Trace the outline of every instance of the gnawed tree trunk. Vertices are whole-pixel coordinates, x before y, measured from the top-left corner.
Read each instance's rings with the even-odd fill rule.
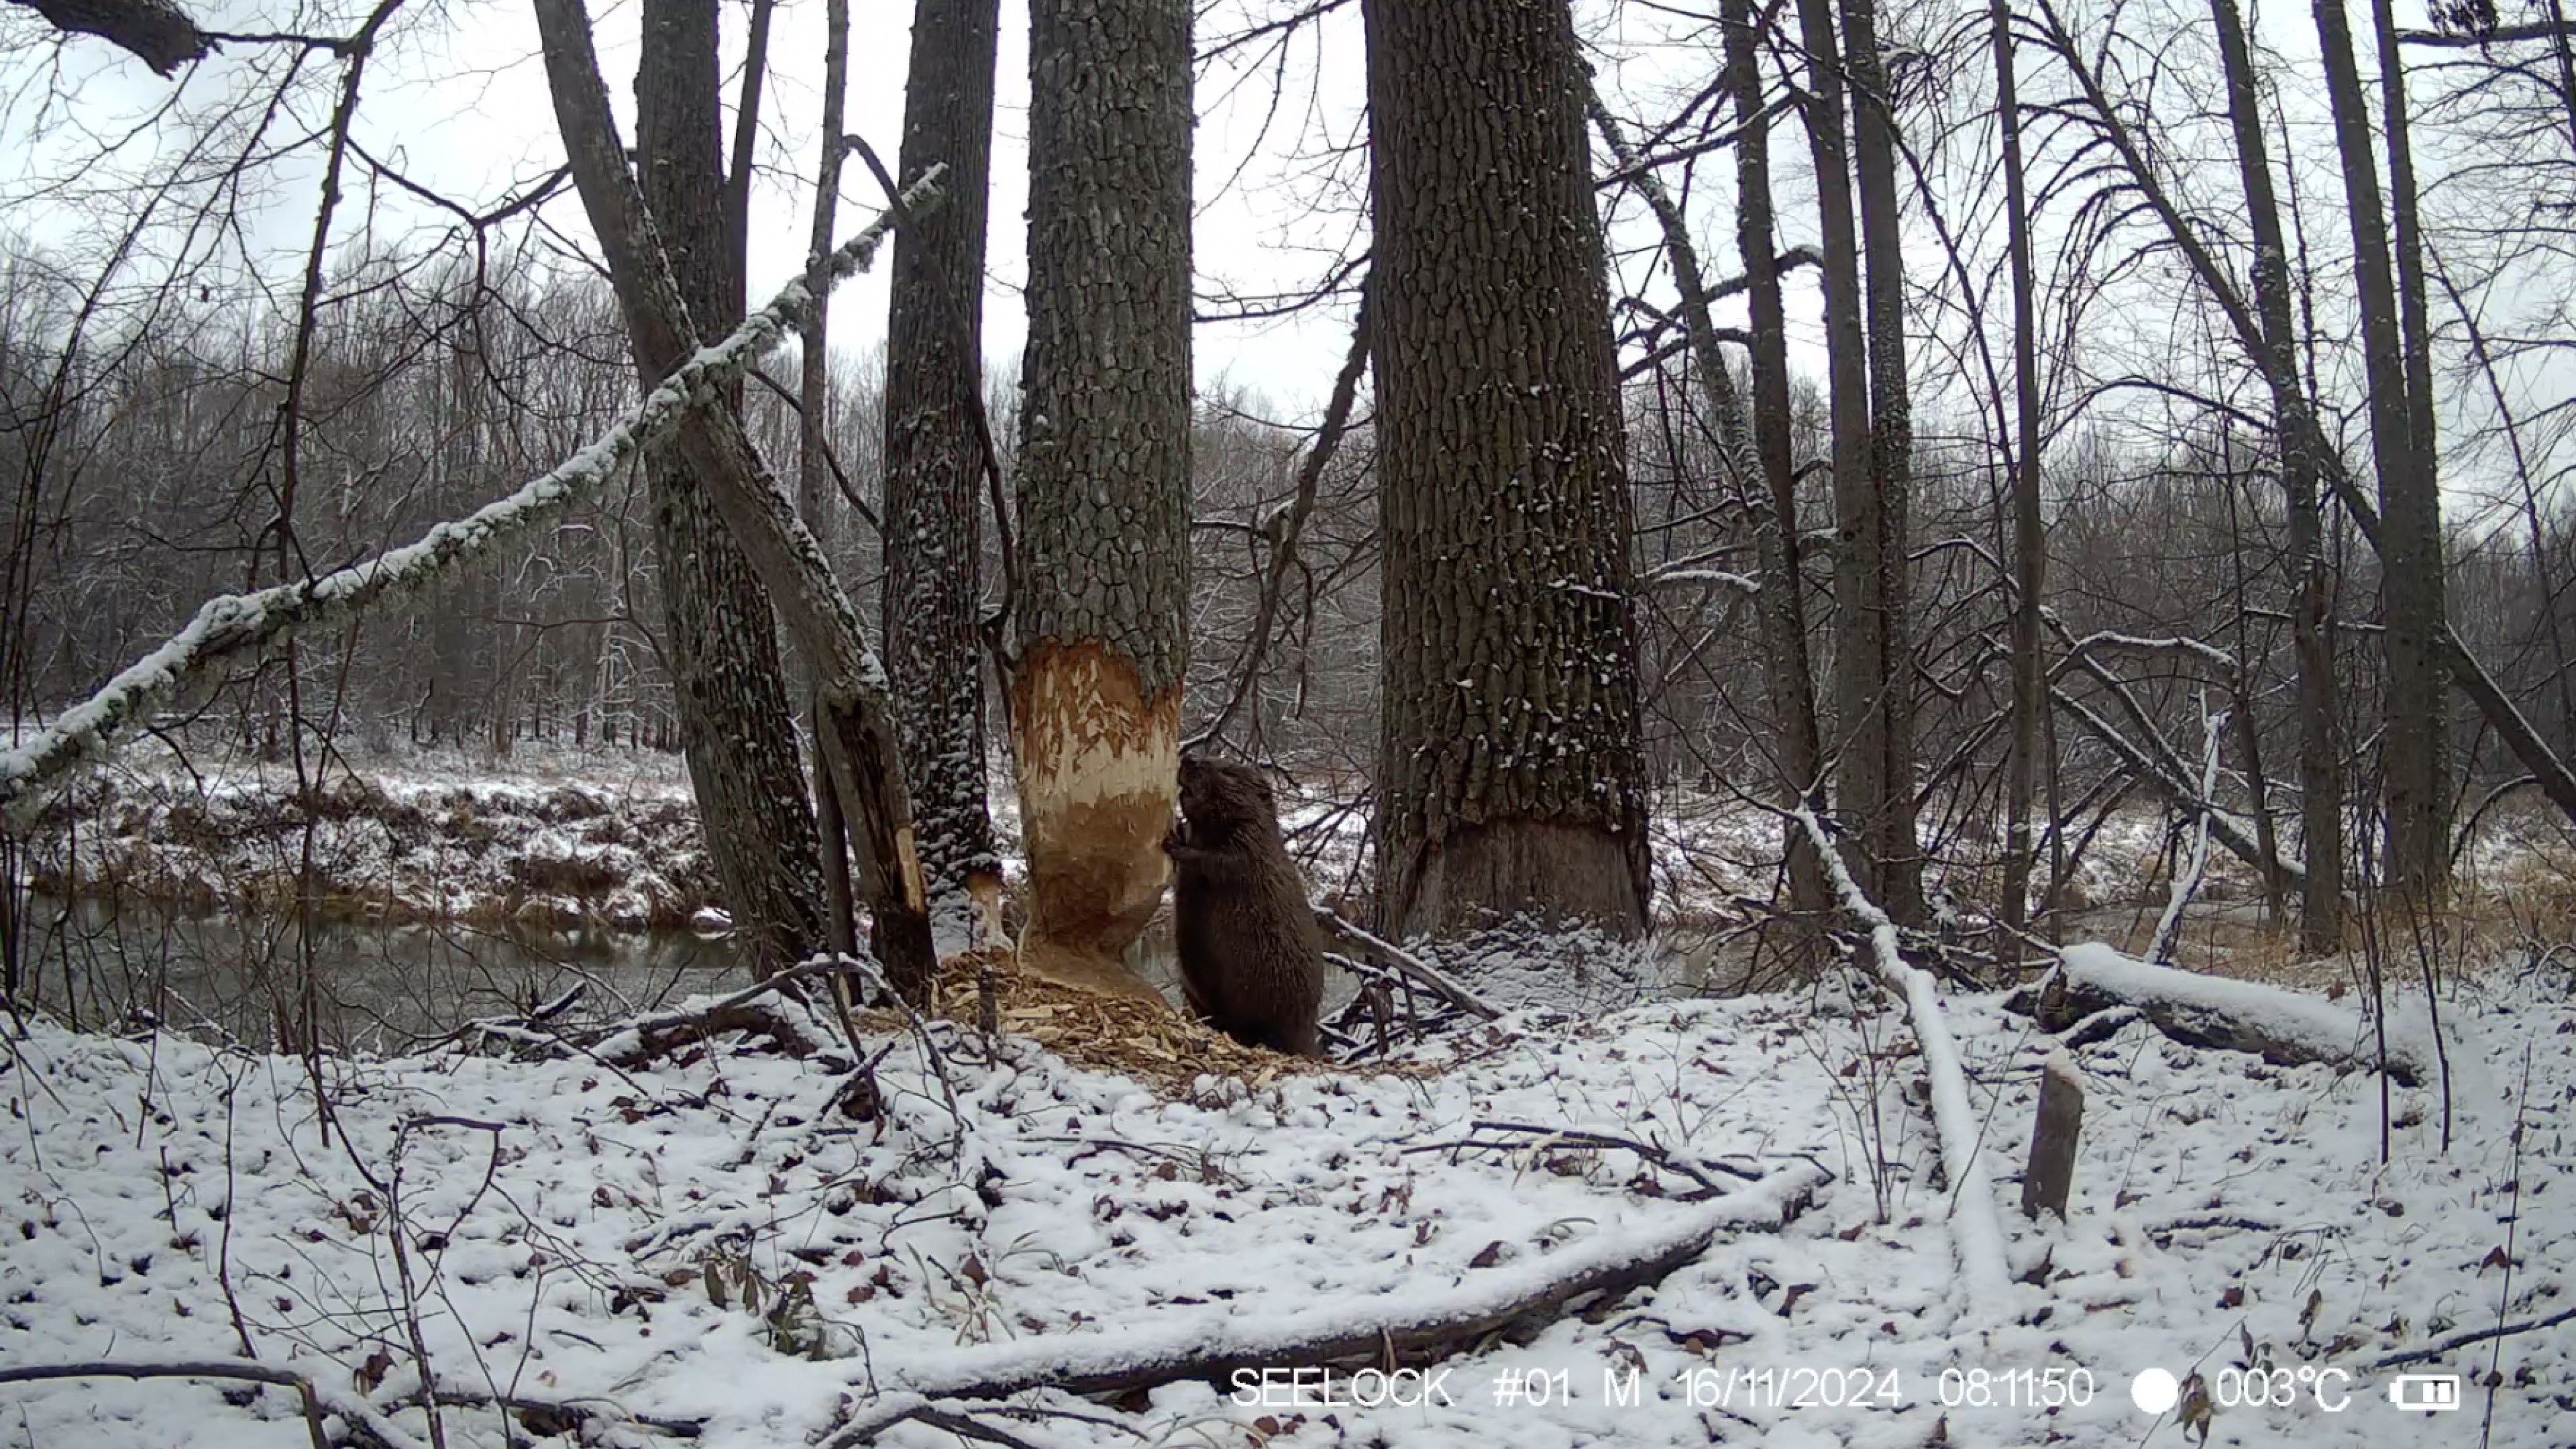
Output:
[[[900,168],[907,178],[938,162],[948,165],[948,205],[899,233],[895,242],[886,380],[884,641],[933,914],[963,933],[971,875],[999,874],[986,798],[979,608],[980,486],[985,459],[981,413],[981,318],[997,39],[998,0],[920,0],[914,22]]]
[[[1396,935],[1443,934],[1523,913],[1545,922],[1585,922],[1626,937],[1644,930],[1649,887],[1622,424],[1583,114],[1588,81],[1564,0],[1366,0],[1378,301],[1375,349],[1383,568],[1382,723],[1376,822],[1382,921]]]
[[[2439,639],[2444,623],[2439,504],[2428,438],[2417,438],[2405,346],[2369,119],[2343,0],[2314,0],[2350,222],[2372,438],[2380,495],[2383,639],[2388,681],[2381,751],[2390,881],[2407,897],[2428,904],[2439,901],[2447,871],[2447,748]]]
[[[794,963],[823,945],[821,868],[770,601],[688,459],[665,450],[647,461],[676,708],[705,838],[736,929],[737,950],[757,979]],[[643,193],[689,318],[717,336],[739,321],[743,252],[725,213],[716,0],[644,0],[643,44],[637,79],[637,144]],[[649,354],[639,336],[635,356],[646,387],[662,379],[685,353]],[[732,398],[709,406],[737,407],[739,387]]]
[[[1836,656],[1846,669],[1844,702],[1875,715],[1866,730],[1845,719],[1847,778],[1862,788],[1847,790],[1842,809],[1874,868],[1873,897],[1897,921],[1917,925],[1926,915],[1914,794],[1915,680],[1908,609],[1912,430],[1905,329],[1902,227],[1896,176],[1897,131],[1877,34],[1876,0],[1843,0],[1845,69],[1852,91],[1853,153],[1858,182],[1860,238],[1865,260],[1869,446],[1866,486],[1848,495],[1843,531],[1859,544],[1852,565],[1860,573],[1860,608],[1845,624],[1859,627]],[[1863,748],[1875,749],[1878,758],[1865,764],[1852,757]]]
[[[2256,252],[2252,278],[2260,333],[2256,359],[2271,393],[2288,523],[2286,570],[2289,582],[2299,717],[2302,842],[2306,870],[2301,893],[2302,948],[2319,954],[2340,951],[2343,931],[2343,792],[2339,690],[2325,626],[2330,600],[2318,483],[2318,432],[2298,369],[2287,249],[2273,188],[2251,57],[2237,0],[2212,0],[2249,220]]]
[[[1190,11],[1186,0],[1033,0],[1028,313],[1018,505],[1021,553],[1017,667],[1010,705],[1033,902],[1020,950],[1025,970],[1101,990],[1155,996],[1120,960],[1158,904],[1171,867],[1160,846],[1174,815],[1187,639],[1190,400]]]
[[[847,821],[855,832],[879,958],[896,988],[915,1000],[925,997],[936,965],[883,669],[859,635],[855,615],[789,497],[762,464],[733,410],[709,404],[692,410],[680,428],[680,449],[810,660],[817,680],[818,740]],[[575,181],[609,264],[611,278],[640,362],[665,372],[696,351],[698,338],[617,137],[580,0],[535,0],[550,88]],[[815,844],[801,792],[794,803],[809,860]],[[822,890],[818,872],[806,900],[819,913]]]

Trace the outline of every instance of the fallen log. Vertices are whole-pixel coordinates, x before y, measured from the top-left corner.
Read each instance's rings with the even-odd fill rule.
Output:
[[[2276,1066],[2322,1063],[2345,1070],[2379,1068],[2372,1027],[2358,1014],[2305,994],[2266,985],[2198,974],[2136,960],[2098,942],[2067,946],[2049,977],[2006,998],[2007,1008],[2032,1016],[2045,1031],[2062,1031],[2099,1012],[2122,1007],[2134,1009],[2167,1036],[2183,1044],[2256,1054]],[[2434,1060],[2431,1044],[2415,1031],[2398,1031],[2392,1023],[2387,1045],[2387,1074],[2410,1087],[2430,1078]]]
[[[1576,1302],[1653,1283],[1702,1255],[1721,1231],[1777,1228],[1800,1213],[1831,1175],[1803,1159],[1703,1206],[1666,1227],[1640,1234],[1605,1232],[1545,1256],[1470,1272],[1452,1289],[1389,1295],[1356,1311],[1346,1306],[1262,1314],[1192,1312],[1161,1323],[1127,1320],[1113,1332],[1057,1334],[968,1347],[880,1372],[873,1387],[882,1394],[933,1399],[991,1400],[1041,1385],[1080,1395],[1119,1393],[1193,1379],[1220,1381],[1233,1370],[1384,1362],[1390,1355],[1422,1362],[1466,1350],[1497,1328],[1558,1317]]]

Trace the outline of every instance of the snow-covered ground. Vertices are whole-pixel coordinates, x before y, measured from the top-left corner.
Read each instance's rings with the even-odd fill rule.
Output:
[[[1989,997],[1948,1000],[2014,1280],[2001,1303],[1967,1299],[1903,1004],[1839,980],[1812,994],[1652,1004],[1594,1020],[1510,1019],[1447,1044],[1439,1072],[1290,1071],[1254,1087],[1205,1077],[1178,1099],[1012,1040],[990,1061],[975,1035],[937,1026],[945,1079],[896,1031],[872,1094],[848,1094],[849,1072],[721,1040],[643,1067],[450,1055],[322,1062],[327,1114],[301,1061],[217,1052],[180,1038],[105,1039],[32,1022],[0,1065],[0,1367],[240,1357],[301,1370],[335,1411],[407,1446],[431,1441],[418,1396],[423,1356],[448,1400],[521,1400],[509,1434],[495,1411],[452,1402],[438,1424],[449,1446],[539,1442],[580,1422],[595,1442],[771,1449],[814,1441],[885,1394],[963,1395],[981,1423],[1030,1444],[2021,1446],[2186,1444],[2186,1429],[2132,1403],[2141,1372],[2200,1373],[2219,1398],[2210,1442],[2239,1446],[2492,1445],[2545,1449],[2576,1443],[2576,1320],[2395,1363],[2464,1334],[2576,1310],[2576,1193],[2566,1132],[2576,1108],[2576,981],[2503,964],[2446,992],[2449,1091],[2175,1045],[2139,1023],[2073,1053],[2089,1088],[2071,1222],[2032,1224],[2016,1206],[2045,1038]],[[1207,1344],[1276,1344],[1494,1303],[1569,1267],[1681,1241],[1715,1221],[1692,1189],[1812,1162],[1831,1186],[1783,1231],[1730,1228],[1660,1280],[1528,1328],[1499,1330],[1395,1383],[1406,1404],[1299,1404],[1294,1380],[1179,1382],[1097,1403],[1048,1390],[978,1391]],[[294,1394],[194,1381],[0,1383],[0,1445],[238,1449],[307,1443]],[[2399,1371],[2464,1374],[2461,1411],[2401,1412],[2388,1400]],[[881,1443],[958,1443],[916,1420]],[[1662,1167],[1606,1140],[1654,1144]]]

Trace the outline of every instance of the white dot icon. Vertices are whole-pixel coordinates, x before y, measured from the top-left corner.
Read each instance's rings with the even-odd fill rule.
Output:
[[[2174,1409],[2179,1401],[2179,1382],[2170,1371],[2159,1366],[2141,1371],[2133,1380],[2130,1391],[2133,1402],[2140,1411],[2153,1415],[2161,1415]]]

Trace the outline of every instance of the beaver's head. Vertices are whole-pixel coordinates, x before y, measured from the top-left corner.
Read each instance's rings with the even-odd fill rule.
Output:
[[[1194,831],[1268,830],[1276,828],[1276,802],[1265,776],[1251,766],[1191,755],[1181,758],[1179,777],[1179,806]]]

